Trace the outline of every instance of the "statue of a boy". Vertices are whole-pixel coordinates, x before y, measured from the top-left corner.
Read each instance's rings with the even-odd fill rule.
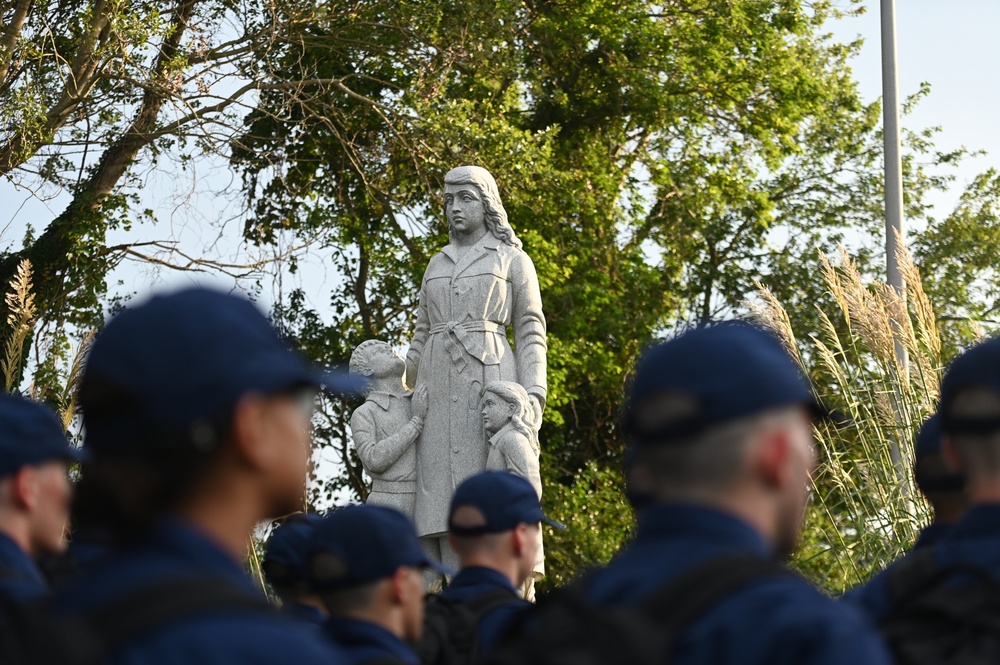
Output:
[[[372,479],[372,487],[367,502],[372,504],[392,507],[401,511],[412,519],[414,515],[416,483],[416,455],[415,444],[421,433],[428,408],[428,401],[426,387],[411,393],[404,389],[403,378],[405,363],[386,342],[367,339],[352,352],[349,366],[350,372],[367,378],[366,402],[354,411],[351,417],[351,426],[355,447],[365,470]]]

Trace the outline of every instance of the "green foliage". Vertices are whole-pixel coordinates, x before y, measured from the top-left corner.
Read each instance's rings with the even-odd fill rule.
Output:
[[[547,515],[567,525],[565,532],[545,527],[544,544],[546,559],[546,576],[542,582],[542,588],[564,585],[585,569],[606,563],[631,536],[634,530],[634,519],[631,508],[623,493],[624,482],[621,471],[616,468],[606,468],[592,461],[584,465],[572,479],[552,478],[550,465],[542,465],[547,476],[544,502]]]
[[[990,169],[975,178],[966,188],[953,212],[939,222],[933,222],[915,241],[915,254],[926,275],[928,296],[936,306],[949,350],[953,352],[981,336],[983,327],[994,330],[998,322],[997,312],[1000,307],[1000,278],[996,266],[996,247],[1000,246],[1000,176],[995,169]]]

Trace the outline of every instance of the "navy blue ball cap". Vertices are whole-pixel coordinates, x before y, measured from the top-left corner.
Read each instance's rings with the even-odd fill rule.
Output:
[[[676,338],[648,349],[640,359],[625,402],[622,429],[637,445],[668,443],[687,439],[717,425],[775,408],[800,404],[807,407],[819,418],[829,415],[816,400],[806,379],[797,364],[773,334],[743,322],[728,322],[687,332]]]
[[[298,514],[288,518],[280,525],[274,529],[267,541],[262,562],[262,568],[270,583],[280,586],[290,586],[305,583],[308,578],[306,564],[308,549],[314,532],[320,520],[320,516],[313,514]]]
[[[36,465],[55,460],[80,461],[83,456],[81,450],[73,446],[67,438],[62,423],[54,412],[45,406],[16,395],[0,392],[0,477],[12,474],[25,466]]]
[[[323,372],[311,366],[282,340],[263,313],[246,298],[202,288],[196,288],[158,296],[114,316],[97,336],[89,354],[79,391],[85,426],[85,446],[98,453],[131,451],[153,447],[158,438],[172,444],[180,440],[204,441],[215,436],[243,395],[253,392],[270,395],[307,387],[324,388],[337,393],[359,393],[362,381],[345,373]]]
[[[935,414],[927,419],[919,429],[915,443],[914,450],[915,460],[918,461],[930,455],[940,454],[942,447],[942,434],[939,415]]]
[[[446,575],[455,573],[432,559],[422,550],[412,522],[402,513],[389,507],[360,505],[352,505],[335,510],[322,518],[316,527],[309,544],[308,567],[309,579],[315,589],[322,591],[335,591],[372,583],[392,576],[400,567],[433,568]]]
[[[939,410],[942,431],[949,433],[989,434],[1000,430],[1000,414],[984,414],[980,416],[970,416],[956,413],[957,399],[964,390],[978,388],[989,390],[1000,396],[1000,338],[993,338],[971,348],[956,358],[948,368],[942,381],[941,398]]]
[[[546,516],[543,512],[534,487],[523,477],[504,471],[487,471],[470,477],[460,484],[452,498],[449,515],[449,530],[453,535],[470,537],[512,530],[520,524],[545,523],[558,529],[565,529],[564,525]],[[477,509],[485,519],[485,524],[470,526],[453,524],[452,517],[458,507],[469,506]]]

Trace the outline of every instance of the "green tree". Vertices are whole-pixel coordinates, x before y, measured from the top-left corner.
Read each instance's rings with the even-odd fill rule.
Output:
[[[988,331],[995,331],[999,322],[997,315],[1000,308],[1000,276],[997,272],[995,256],[1000,242],[1000,174],[993,168],[975,177],[963,192],[954,210],[939,221],[931,220],[926,230],[914,240],[914,253],[924,273],[927,292],[936,309],[948,347],[952,352],[970,343]]]
[[[274,52],[281,77],[303,77],[301,66],[319,78],[361,79],[360,96],[330,89],[332,116],[268,113],[293,103],[280,87],[265,95],[244,136],[234,143],[248,198],[256,213],[247,234],[261,243],[286,230],[323,236],[342,279],[332,292],[326,314],[303,310],[304,294],[293,294],[277,316],[319,358],[342,361],[363,338],[378,337],[403,346],[409,337],[417,285],[428,258],[447,238],[439,197],[443,172],[460,163],[482,163],[497,177],[510,217],[538,270],[549,325],[550,395],[541,438],[548,496],[569,506],[624,504],[618,488],[612,501],[592,474],[613,474],[622,450],[614,425],[629,366],[643,346],[666,332],[740,311],[755,279],[768,279],[802,303],[823,287],[800,257],[831,248],[851,230],[878,226],[878,106],[861,104],[847,64],[855,46],[834,44],[822,35],[822,24],[835,13],[827,3],[702,1],[669,4],[593,1],[405,4],[409,30],[393,29],[382,35],[398,47],[391,55],[378,52],[360,37],[340,52],[308,48]],[[328,490],[364,496],[363,476],[346,437],[347,410],[331,405],[319,433],[346,469]],[[550,555],[575,567],[583,563],[572,543],[555,539]],[[607,530],[607,549],[584,547],[594,561],[608,556],[624,532]],[[385,25],[375,8],[368,23]]]
[[[133,246],[108,247],[107,231],[158,217],[135,209],[139,164],[164,171],[222,154],[242,179],[242,238],[267,254],[291,238],[325,256],[333,286],[327,301],[311,306],[306,286],[281,287],[274,316],[284,332],[317,360],[342,365],[357,342],[376,336],[403,347],[410,336],[417,287],[428,258],[445,243],[447,229],[440,202],[443,173],[461,162],[483,164],[496,176],[513,224],[538,270],[549,327],[549,396],[542,436],[547,497],[575,510],[600,505],[608,515],[626,515],[624,500],[612,484],[623,449],[614,424],[628,369],[645,344],[691,325],[745,312],[743,301],[762,280],[790,310],[796,330],[819,330],[829,295],[811,259],[844,241],[852,246],[860,275],[872,275],[880,261],[881,190],[878,106],[861,103],[848,64],[858,45],[835,44],[823,31],[828,19],[861,6],[797,0],[529,0],[525,1],[243,0],[234,4],[207,0],[41,3],[16,1],[0,7],[0,172],[11,182],[66,191],[73,199],[48,227],[0,255],[0,283],[9,281],[22,258],[32,260],[39,317],[55,332],[53,349],[69,349],[69,334],[98,323],[105,301],[107,270]],[[929,229],[916,254],[949,317],[990,316],[993,276],[974,224],[992,221],[994,176],[970,188],[955,214],[938,222],[929,217],[932,193],[950,185],[947,168],[968,153],[936,153],[932,131],[908,134],[906,215]],[[350,405],[325,404],[316,435],[345,470],[318,493],[363,497],[367,487],[346,433]],[[549,555],[569,567],[608,556],[625,532],[607,526],[587,546],[555,537]],[[969,336],[957,322],[954,345]],[[970,294],[956,280],[982,286]]]

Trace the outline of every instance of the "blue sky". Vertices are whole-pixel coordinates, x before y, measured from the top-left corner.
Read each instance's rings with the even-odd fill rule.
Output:
[[[896,0],[897,42],[900,97],[904,98],[918,90],[922,81],[930,83],[932,92],[902,124],[913,129],[939,125],[942,129],[937,143],[941,149],[953,149],[963,145],[970,149],[987,151],[987,155],[968,160],[959,171],[959,177],[952,190],[937,203],[939,217],[949,211],[966,183],[979,172],[1000,164],[1000,122],[997,117],[1000,106],[1000,84],[997,80],[997,70],[1000,63],[1000,3],[996,0]],[[867,11],[861,16],[841,20],[829,25],[837,41],[848,42],[860,36],[865,42],[852,67],[865,101],[871,101],[881,97],[881,57],[879,1],[868,1]]]

